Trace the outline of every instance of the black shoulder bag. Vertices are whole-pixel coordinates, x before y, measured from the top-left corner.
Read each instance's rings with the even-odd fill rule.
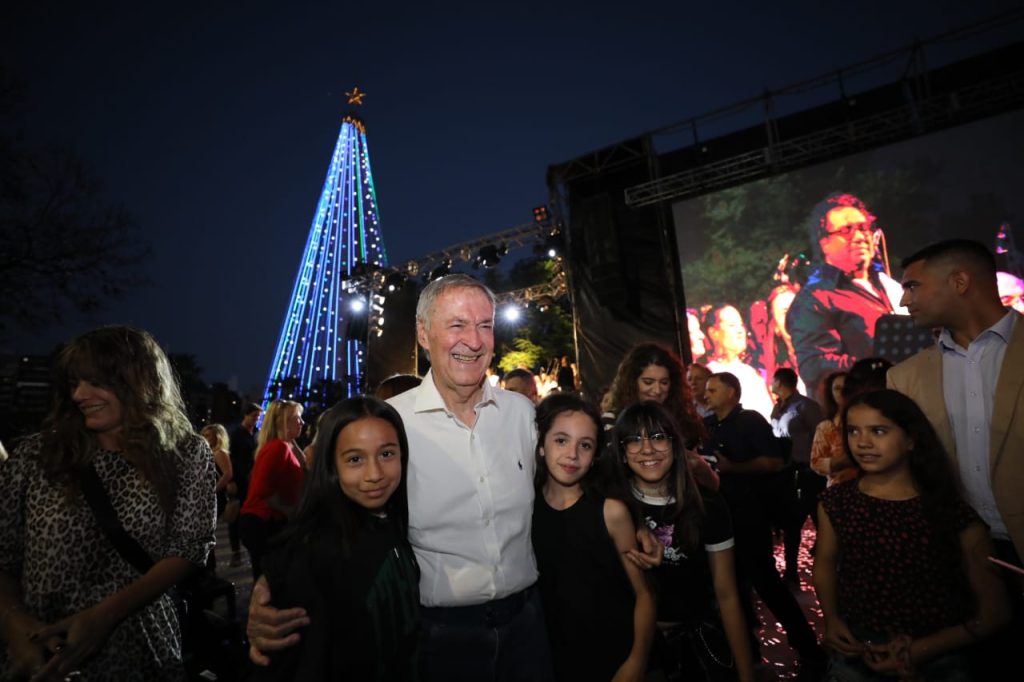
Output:
[[[214,679],[231,680],[241,652],[247,653],[248,645],[240,631],[223,634],[226,624],[214,625],[207,622],[212,614],[204,609],[201,604],[190,604],[191,598],[196,596],[194,587],[198,582],[191,577],[168,590],[177,611],[182,639],[182,656],[191,679],[212,679],[206,674],[208,668],[225,666]],[[143,576],[156,563],[141,544],[125,530],[94,467],[90,464],[80,472],[80,488],[103,533],[122,557]],[[212,645],[219,640],[222,650],[208,653],[200,650],[203,646]]]
[[[90,464],[80,472],[80,488],[102,531],[122,557],[142,574],[146,573],[155,563],[143,547],[125,530],[118,517],[94,467]]]
[[[142,575],[149,571],[155,563],[152,558],[136,539],[125,530],[94,467],[90,464],[80,472],[80,488],[96,519],[103,533],[122,557]],[[188,609],[187,602],[174,585],[169,591],[177,609],[184,643]]]

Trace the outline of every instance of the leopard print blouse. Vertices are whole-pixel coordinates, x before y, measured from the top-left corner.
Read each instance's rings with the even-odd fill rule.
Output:
[[[122,557],[106,538],[81,494],[69,505],[64,491],[44,477],[39,456],[41,443],[39,434],[24,439],[7,462],[0,463],[0,571],[19,580],[26,609],[42,622],[53,623],[93,605],[139,578],[139,572]],[[155,491],[128,461],[115,452],[98,450],[93,464],[126,531],[154,558],[181,557],[202,566],[215,539],[215,464],[207,443],[197,436],[177,454],[181,483],[175,507],[169,517],[161,508]],[[184,679],[177,614],[171,600],[166,594],[124,620],[111,633],[104,646],[81,669],[83,681],[109,680],[149,682]],[[6,647],[0,644],[0,672],[6,671]]]

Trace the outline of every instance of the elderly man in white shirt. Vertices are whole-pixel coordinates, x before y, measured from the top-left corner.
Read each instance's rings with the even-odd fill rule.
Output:
[[[420,386],[389,400],[402,417],[409,439],[409,538],[421,569],[420,592],[423,633],[420,667],[423,680],[530,681],[551,679],[550,656],[536,582],[538,575],[530,536],[536,439],[533,404],[523,396],[491,386],[484,378],[493,356],[494,297],[491,291],[468,275],[450,275],[428,284],[417,304],[417,340],[427,352],[432,366]],[[266,664],[264,653],[299,641],[295,629],[309,622],[302,609],[272,610],[265,583],[255,585],[249,625],[253,661]],[[645,567],[660,561],[661,546],[645,536],[644,545],[655,548],[649,555],[631,551],[631,559]]]
[[[403,418],[411,442],[409,466],[410,539],[421,570],[420,593],[424,634],[420,665],[423,678],[430,680],[544,680],[552,677],[541,603],[535,585],[538,575],[530,537],[536,436],[533,405],[523,396],[496,388],[482,380],[493,356],[494,297],[488,289],[468,276],[454,275],[426,286],[417,304],[417,338],[432,364],[420,388],[397,396],[390,401]]]

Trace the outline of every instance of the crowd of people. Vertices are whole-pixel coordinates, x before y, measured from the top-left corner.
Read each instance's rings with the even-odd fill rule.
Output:
[[[657,343],[638,343],[624,355],[604,396],[585,396],[569,357],[551,367],[557,387],[544,387],[523,367],[492,383],[495,295],[472,276],[448,275],[426,285],[416,307],[416,337],[431,363],[425,376],[396,375],[381,383],[373,396],[349,397],[319,414],[311,442],[300,448],[304,406],[286,399],[246,406],[233,429],[209,424],[199,435],[189,423],[167,357],[148,333],[128,327],[102,327],[70,341],[56,360],[53,408],[40,433],[17,441],[0,468],[0,666],[4,679],[184,680],[180,626],[168,588],[215,563],[211,558],[217,519],[229,524],[230,563],[239,564],[245,546],[254,577],[248,627],[251,680],[315,679],[563,681],[752,680],[759,679],[756,597],[777,618],[793,651],[795,680],[997,680],[1024,634],[1024,395],[1024,332],[1018,312],[1002,306],[992,254],[975,242],[955,240],[931,245],[905,260],[899,300],[862,264],[843,276],[867,278],[875,296],[906,309],[918,326],[939,330],[936,345],[897,365],[866,353],[810,375],[780,360],[767,383],[740,370],[748,336],[735,307],[711,307],[690,335],[710,338],[714,358],[685,365],[676,352]],[[847,194],[823,204],[819,240],[859,240],[867,209]],[[824,620],[818,634],[795,596],[797,551],[809,518],[814,524],[813,586]],[[841,278],[825,268],[818,289],[775,293],[793,314],[807,297],[835,296]],[[786,334],[775,324],[779,354],[800,357],[806,342],[791,323]],[[775,568],[775,532],[783,534],[785,571]]]

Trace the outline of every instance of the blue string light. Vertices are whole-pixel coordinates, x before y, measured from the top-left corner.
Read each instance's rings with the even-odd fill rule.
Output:
[[[363,390],[364,349],[362,341],[345,338],[346,317],[354,314],[348,306],[342,304],[343,282],[361,262],[382,268],[387,265],[387,256],[381,239],[375,189],[370,167],[365,128],[358,118],[347,114],[343,120],[308,236],[271,366],[263,397],[264,406],[273,399],[293,397],[315,403],[317,390],[342,382],[345,395],[351,396]]]

